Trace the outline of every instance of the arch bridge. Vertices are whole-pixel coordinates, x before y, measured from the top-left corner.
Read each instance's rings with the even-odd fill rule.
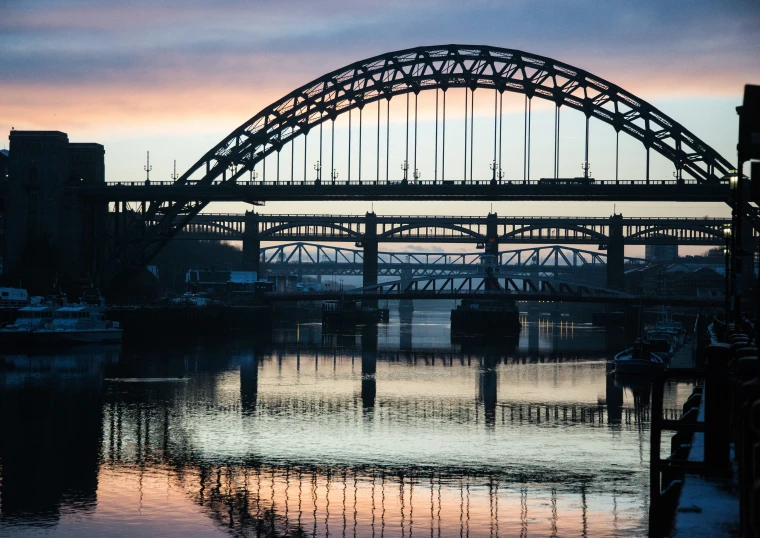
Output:
[[[146,201],[143,219],[129,228],[103,271],[103,282],[111,284],[150,261],[164,244],[187,226],[210,201],[234,200],[255,203],[273,200],[467,200],[612,200],[729,201],[726,177],[733,166],[702,140],[662,111],[611,82],[576,67],[548,58],[517,50],[486,46],[445,45],[419,47],[375,56],[338,69],[301,86],[260,111],[208,151],[175,181],[82,187],[86,198],[119,202]],[[531,172],[531,105],[535,98],[555,103],[553,177],[537,178]],[[505,177],[503,97],[506,92],[524,95],[522,177]],[[560,164],[561,111],[576,110],[585,117],[584,153],[577,160],[585,162],[583,178],[568,178]],[[435,129],[432,180],[421,180],[418,158],[418,96],[425,91],[435,91]],[[611,127],[616,143],[614,177],[591,178],[589,171],[590,121]],[[474,107],[476,91],[493,105],[493,135],[479,135],[478,146],[494,145],[489,176],[474,175]],[[639,142],[647,160],[637,179],[621,181],[618,173],[619,133]],[[393,157],[402,163],[400,175],[390,178],[391,99],[398,96],[406,101],[405,133],[396,133],[405,140],[403,153]],[[464,91],[464,146],[454,149],[447,142],[447,92]],[[349,129],[345,168],[335,160],[335,121],[347,116]],[[672,164],[674,179],[650,178],[650,155],[652,151]],[[320,149],[313,179],[309,178],[309,133]],[[328,179],[321,177],[326,158],[323,153],[325,124],[330,127]],[[451,170],[451,151],[464,161],[463,169]],[[303,141],[303,157],[299,156],[296,177],[296,143]],[[338,167],[345,171],[339,183]]]
[[[610,240],[611,230],[618,222],[606,217],[529,217],[489,215],[485,216],[432,216],[346,215],[284,215],[253,213],[241,214],[216,214],[204,213],[197,216],[177,235],[177,239],[230,240],[243,240],[246,236],[256,235],[261,241],[330,242],[361,242],[374,224],[377,241],[391,243],[484,243],[494,236],[500,243],[531,244],[557,243],[570,244],[603,244]],[[724,244],[724,226],[731,224],[730,218],[651,217],[627,217],[620,220],[624,243],[634,245],[671,244],[717,246]],[[495,230],[489,232],[488,226],[494,226]]]

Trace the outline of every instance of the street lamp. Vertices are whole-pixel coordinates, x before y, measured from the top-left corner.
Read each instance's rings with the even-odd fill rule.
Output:
[[[728,175],[729,185],[731,190],[734,191],[737,189],[739,180],[739,175],[737,170],[730,170]]]
[[[584,173],[584,179],[588,179],[589,178],[591,163],[587,161],[583,161],[581,164],[582,169]]]
[[[725,273],[725,306],[724,321],[728,323],[730,309],[731,291],[730,268],[730,256],[731,252],[730,245],[732,233],[731,226],[730,224],[725,224],[723,230],[725,241],[724,253]]]

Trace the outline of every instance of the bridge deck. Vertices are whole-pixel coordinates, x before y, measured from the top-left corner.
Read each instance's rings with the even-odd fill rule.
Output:
[[[441,184],[330,184],[315,185],[311,183],[280,184],[251,182],[202,185],[195,184],[175,185],[168,182],[145,183],[110,183],[105,185],[82,187],[82,194],[89,198],[112,201],[173,201],[187,200],[256,202],[275,201],[318,201],[341,200],[351,201],[410,200],[418,201],[445,200],[519,201],[524,200],[557,201],[640,201],[727,202],[731,199],[728,185],[718,184],[677,183],[672,181],[630,182],[624,183],[602,182],[592,185],[552,185],[516,182],[492,185],[488,182],[451,182]]]

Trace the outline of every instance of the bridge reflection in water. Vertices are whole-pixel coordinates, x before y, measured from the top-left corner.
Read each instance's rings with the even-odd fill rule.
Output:
[[[0,533],[39,521],[85,535],[103,534],[104,529],[176,533],[281,536],[401,536],[638,535],[647,525],[648,387],[616,383],[606,372],[603,332],[575,327],[572,336],[556,325],[529,323],[519,344],[510,349],[452,346],[435,337],[442,325],[417,312],[413,330],[393,320],[386,332],[367,330],[346,339],[337,347],[310,325],[299,327],[287,343],[256,345],[239,341],[175,351],[128,351],[116,364],[102,356],[101,365],[75,377],[77,390],[38,366],[24,367],[25,357],[5,356],[2,378],[0,462],[3,475]],[[25,453],[23,439],[54,420],[67,427],[49,429],[55,438]],[[43,488],[57,492],[55,517],[36,506],[33,494]],[[688,388],[673,385],[665,398],[672,415]],[[18,400],[53,402],[56,411],[19,410]],[[92,485],[85,495],[62,478],[73,474]],[[414,350],[400,348],[398,339],[414,339]],[[41,359],[50,364],[71,359],[61,356]],[[45,473],[28,474],[41,463]],[[71,429],[74,414],[80,426]],[[537,348],[529,344],[537,333]],[[99,450],[81,450],[94,444]]]

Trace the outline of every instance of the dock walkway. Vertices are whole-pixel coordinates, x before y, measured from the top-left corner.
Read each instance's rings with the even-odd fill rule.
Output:
[[[697,474],[686,473],[674,522],[673,537],[684,538],[715,538],[735,536],[738,534],[739,506],[736,481],[732,478],[726,479],[706,478]],[[669,365],[674,368],[694,368],[694,353],[697,340],[693,339],[677,352]],[[698,431],[694,436],[688,461],[704,461],[704,433]],[[697,422],[704,422],[705,402],[709,395],[705,393],[700,406]]]
[[[671,360],[669,366],[672,368],[690,368],[694,367],[694,358],[696,342],[692,337],[692,340],[688,342],[677,351]]]

